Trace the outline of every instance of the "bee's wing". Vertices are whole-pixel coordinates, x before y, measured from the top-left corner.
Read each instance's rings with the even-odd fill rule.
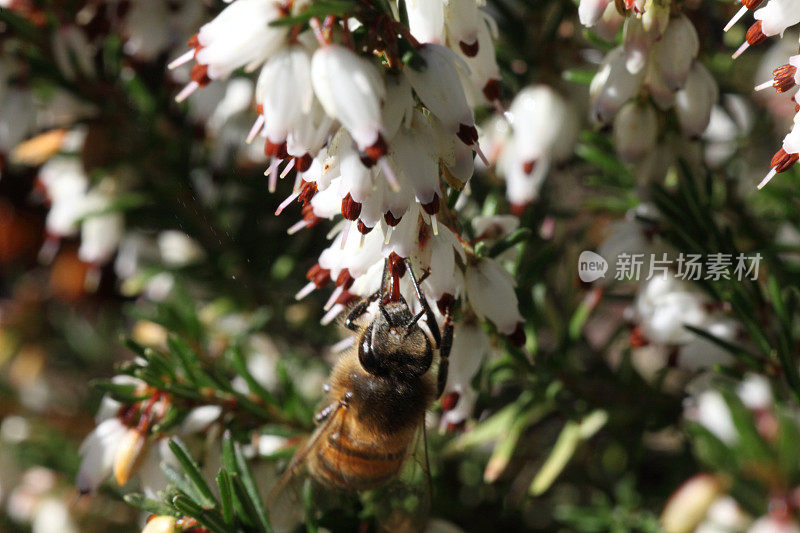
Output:
[[[267,506],[270,507],[273,503],[276,497],[286,486],[289,482],[299,474],[308,455],[315,445],[326,431],[336,420],[342,416],[343,412],[341,403],[337,402],[332,404],[328,407],[329,413],[322,423],[317,427],[305,443],[302,448],[295,453],[289,465],[269,494],[267,501]]]
[[[404,533],[423,530],[431,510],[432,498],[432,487],[428,457],[426,429],[423,421],[409,448],[408,455],[397,477],[382,487],[365,494],[364,498],[373,508],[374,515],[381,530]]]

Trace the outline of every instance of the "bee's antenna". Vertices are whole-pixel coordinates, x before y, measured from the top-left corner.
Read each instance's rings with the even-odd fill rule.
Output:
[[[380,303],[379,304],[379,308],[385,319],[390,326],[391,327],[393,327],[393,325],[391,317],[387,311],[386,310],[382,302]]]
[[[425,315],[425,311],[423,310],[418,313],[418,314],[414,316],[410,322],[406,325],[405,330],[405,336],[407,337],[410,333],[414,325]]]

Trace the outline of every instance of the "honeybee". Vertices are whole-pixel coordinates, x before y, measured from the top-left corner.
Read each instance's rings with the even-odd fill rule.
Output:
[[[358,491],[377,488],[396,476],[403,466],[415,437],[424,424],[425,413],[441,394],[447,379],[448,360],[453,333],[451,312],[447,312],[441,331],[407,258],[404,262],[386,263],[381,289],[354,306],[344,321],[345,326],[355,332],[356,344],[338,360],[330,375],[326,405],[315,417],[319,426],[304,447],[296,453],[283,478],[293,475],[302,465],[306,465],[311,476],[325,486],[336,489]],[[415,316],[399,292],[399,280],[406,270],[410,275],[421,310]],[[379,311],[369,323],[357,326],[358,320],[377,299]],[[436,350],[440,353],[436,379],[430,371]],[[424,317],[431,335],[421,328],[419,322]],[[390,279],[392,288],[387,292],[385,288]]]

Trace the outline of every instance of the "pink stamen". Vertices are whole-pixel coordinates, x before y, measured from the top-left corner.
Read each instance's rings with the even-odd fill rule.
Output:
[[[284,169],[281,173],[280,175],[280,179],[284,179],[294,167],[295,165],[295,159],[291,159],[291,161],[286,165]]]
[[[329,44],[326,39],[323,31],[320,25],[319,19],[316,17],[314,17],[309,20],[309,24],[311,27],[315,37],[320,47],[324,47]]]
[[[287,230],[287,235],[292,235],[296,233],[307,226],[308,226],[309,222],[304,219],[299,221],[292,226]]]
[[[490,164],[487,158],[480,147],[480,146],[477,142],[470,146],[477,154],[486,166],[489,168]]]
[[[176,102],[180,103],[187,99],[193,92],[200,88],[199,82],[192,81],[186,85],[178,94],[175,98]]]
[[[195,49],[191,49],[180,56],[168,64],[168,70],[173,70],[178,67],[182,65],[187,63],[193,59],[196,51]]]
[[[309,282],[294,296],[297,301],[301,300],[307,296],[315,290],[316,286],[314,282]]]
[[[383,173],[387,181],[394,192],[400,192],[400,186],[394,173],[385,156],[380,158],[378,162]]]
[[[344,250],[352,223],[351,222],[347,222],[343,230],[342,235],[342,240],[340,250]]]
[[[743,6],[737,13],[728,23],[724,28],[724,32],[728,31],[748,12],[748,8]]]
[[[283,210],[287,207],[299,196],[300,192],[295,192],[288,197],[279,205],[274,214],[277,216],[281,214]]]
[[[250,130],[246,139],[246,143],[249,144],[251,143],[261,130],[263,127],[265,120],[263,115],[258,115],[253,125]]]
[[[732,56],[733,59],[736,59],[749,48],[750,44],[749,42],[745,41],[736,51]]]
[[[276,189],[277,185],[277,178],[278,176],[277,171],[280,164],[281,160],[277,158],[272,158],[270,165],[268,169],[265,174],[268,178],[268,189],[270,193],[274,193]]]
[[[337,286],[323,307],[324,310],[326,311],[330,310],[343,291],[343,288],[341,286]]]
[[[325,314],[321,320],[321,325],[328,325],[345,309],[344,305],[340,304],[335,304],[328,313]]]
[[[754,90],[758,92],[769,88],[773,86],[774,82],[774,80],[770,80],[768,81],[763,83],[759,85],[755,86]]]
[[[773,167],[764,179],[758,184],[757,188],[760,190],[770,182],[775,175],[777,175],[777,168]]]

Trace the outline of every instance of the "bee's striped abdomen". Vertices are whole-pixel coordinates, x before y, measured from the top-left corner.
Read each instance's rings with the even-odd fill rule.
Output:
[[[393,439],[391,448],[384,442],[378,442],[371,440],[354,440],[350,435],[359,434],[358,428],[351,428],[356,431],[348,431],[352,425],[357,425],[357,421],[337,427],[331,427],[319,441],[309,460],[312,473],[322,482],[333,487],[344,489],[364,490],[380,485],[394,476],[400,469],[406,456],[407,439]]]

